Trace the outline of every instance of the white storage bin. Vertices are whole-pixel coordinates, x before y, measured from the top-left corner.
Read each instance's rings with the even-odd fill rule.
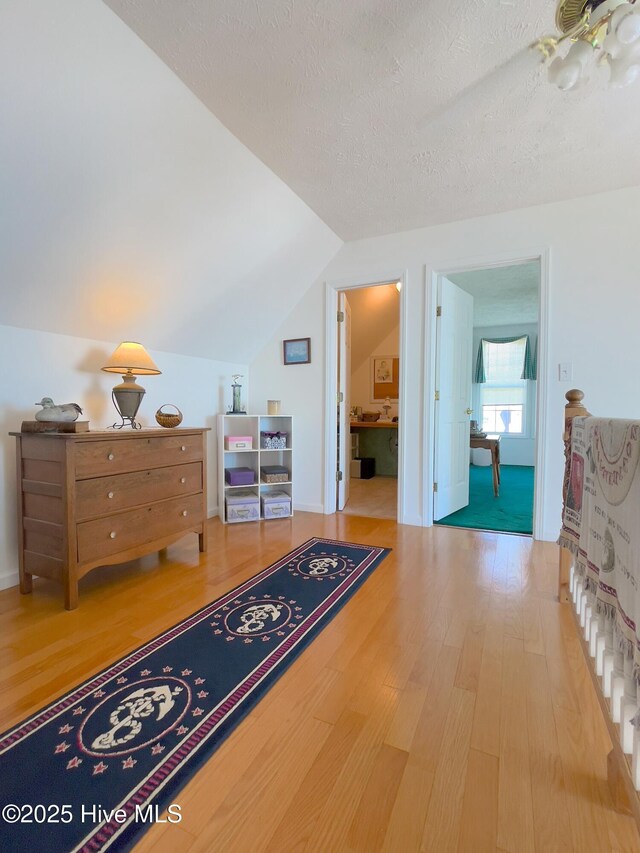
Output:
[[[286,449],[288,436],[287,432],[280,432],[262,431],[260,437],[260,445],[262,449],[277,450]]]
[[[224,442],[226,450],[250,450],[253,446],[253,440],[252,436],[225,436]]]
[[[491,451],[487,448],[477,447],[479,448],[472,448],[471,453],[471,461],[474,466],[486,467],[491,465]]]
[[[228,523],[236,523],[248,521],[254,521],[260,519],[260,503],[258,495],[249,490],[239,490],[232,494],[230,492],[226,497],[226,519]]]
[[[269,519],[287,517],[291,515],[291,496],[285,492],[278,491],[263,494],[261,499],[262,501],[262,514],[264,519]]]

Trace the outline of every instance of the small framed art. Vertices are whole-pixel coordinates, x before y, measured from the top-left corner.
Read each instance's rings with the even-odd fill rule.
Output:
[[[371,402],[382,402],[388,397],[392,402],[397,402],[399,397],[399,358],[396,356],[375,356],[370,359],[371,368]]]
[[[310,338],[302,338],[298,339],[283,340],[283,360],[285,365],[302,364],[307,364],[311,362],[310,351]]]

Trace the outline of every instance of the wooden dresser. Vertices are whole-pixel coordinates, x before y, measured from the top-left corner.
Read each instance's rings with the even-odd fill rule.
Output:
[[[163,548],[191,531],[199,535],[199,551],[207,549],[206,448],[206,429],[144,429],[136,432],[101,431],[75,434],[51,433],[13,433],[17,441],[18,523],[20,562],[20,588],[23,593],[32,592],[32,575],[58,580],[64,587],[65,607],[73,610],[78,604],[78,580],[97,566],[123,562]]]

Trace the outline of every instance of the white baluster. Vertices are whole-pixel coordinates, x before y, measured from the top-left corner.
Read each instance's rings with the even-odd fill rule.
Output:
[[[583,628],[585,627],[586,617],[587,597],[586,592],[583,588],[583,592],[580,603],[580,609],[579,613],[580,617],[580,627]]]
[[[638,711],[638,702],[625,696],[623,700],[622,707],[620,733],[620,739],[622,748],[625,754],[632,755],[634,746],[634,734],[635,730],[631,722],[633,718]]]
[[[605,651],[604,656],[602,688],[603,686],[603,695],[607,698],[611,698],[612,692],[612,686],[614,663],[614,655],[613,651]]]
[[[640,791],[640,731],[634,729],[633,738],[632,767],[632,777],[634,786],[636,791]]]
[[[604,662],[606,642],[604,633],[597,636],[596,645],[596,674],[602,679],[604,672]]]
[[[589,643],[590,642],[590,638],[592,622],[592,609],[591,604],[587,603],[585,608],[584,631],[584,637],[586,642]]]
[[[576,614],[580,614],[582,596],[583,594],[583,587],[582,582],[578,579],[576,583],[574,597],[574,603]]]
[[[589,653],[592,658],[596,658],[597,654],[597,642],[599,638],[598,627],[598,618],[592,616],[591,620],[589,642]]]
[[[622,705],[624,694],[624,687],[625,685],[624,676],[620,674],[615,674],[612,676],[611,699],[611,716],[614,723],[621,723]]]

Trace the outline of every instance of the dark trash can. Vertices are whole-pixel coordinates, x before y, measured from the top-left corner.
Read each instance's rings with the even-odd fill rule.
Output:
[[[360,479],[372,479],[375,475],[375,458],[371,457],[355,457],[360,464]]]

